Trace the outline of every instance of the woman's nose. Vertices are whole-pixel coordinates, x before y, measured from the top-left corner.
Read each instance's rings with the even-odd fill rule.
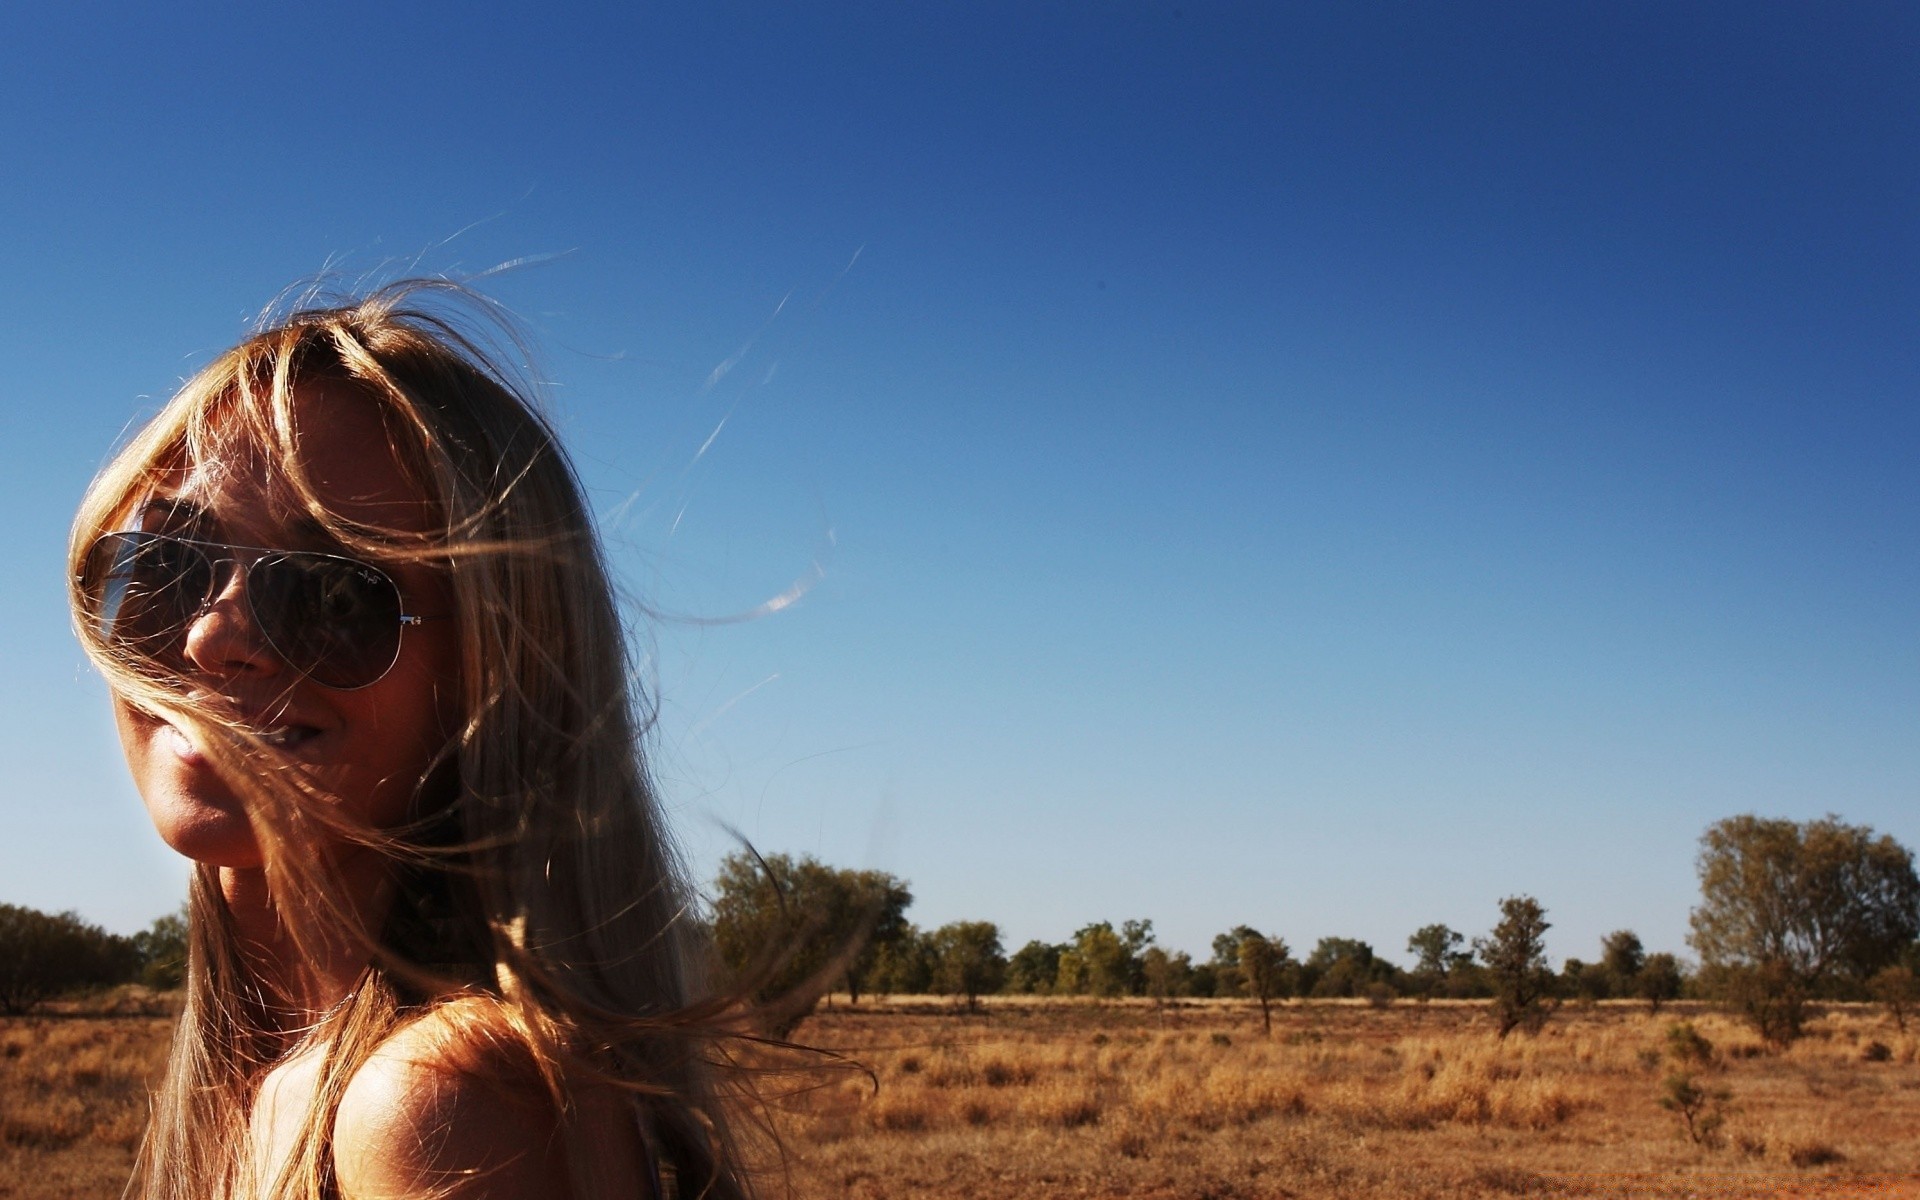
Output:
[[[276,673],[281,663],[256,623],[246,592],[246,568],[239,563],[219,563],[213,594],[188,626],[182,652],[192,668],[211,676],[256,675]]]

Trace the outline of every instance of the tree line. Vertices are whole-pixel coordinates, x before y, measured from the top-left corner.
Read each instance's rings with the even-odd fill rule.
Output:
[[[177,987],[183,982],[187,953],[186,908],[159,918],[145,930],[130,936],[116,935],[87,922],[71,911],[51,914],[20,905],[0,904],[0,1013],[15,1015],[27,1012],[45,1000],[77,990],[136,982],[161,990]]]
[[[1149,919],[1091,922],[1060,943],[1033,939],[1009,953],[997,924],[971,919],[922,930],[906,917],[913,899],[909,883],[884,871],[838,869],[806,856],[733,854],[722,861],[706,910],[723,982],[757,1001],[776,1030],[792,1028],[829,990],[844,990],[855,1004],[867,993],[948,995],[972,1008],[986,994],[1241,998],[1254,1002],[1270,1025],[1272,1004],[1292,998],[1478,999],[1487,1001],[1501,1033],[1538,1026],[1561,1002],[1632,998],[1657,1006],[1683,996],[1718,1000],[1746,1017],[1768,1041],[1784,1045],[1800,1035],[1809,1004],[1820,1000],[1879,1000],[1900,1024],[1920,1005],[1920,885],[1911,851],[1891,837],[1831,816],[1804,822],[1744,815],[1716,822],[1702,834],[1696,863],[1702,893],[1687,935],[1697,966],[1666,952],[1649,953],[1631,929],[1606,934],[1591,961],[1570,957],[1552,972],[1545,956],[1546,909],[1531,895],[1504,898],[1492,929],[1473,939],[1441,922],[1422,925],[1406,939],[1413,966],[1404,969],[1358,938],[1323,937],[1301,956],[1278,934],[1240,923],[1216,935],[1205,958],[1160,946]],[[188,953],[184,907],[129,938],[112,934],[77,917],[0,903],[0,1012],[16,1014],[72,989],[134,982],[162,989],[180,985]]]
[[[958,921],[924,931],[906,918],[913,897],[908,882],[884,872],[838,869],[804,856],[736,854],[725,859],[712,887],[709,916],[723,967],[741,987],[779,1012],[787,1028],[830,989],[844,990],[855,1004],[864,993],[951,995],[971,1008],[985,994],[1244,998],[1255,1002],[1270,1025],[1272,1003],[1290,998],[1481,999],[1489,1002],[1501,1035],[1540,1024],[1559,1002],[1633,998],[1655,1007],[1682,996],[1719,1000],[1742,1014],[1770,1041],[1781,1045],[1798,1036],[1812,1000],[1879,1000],[1901,1022],[1920,1001],[1920,891],[1911,852],[1892,838],[1832,816],[1805,822],[1742,815],[1714,823],[1699,840],[1700,903],[1691,913],[1688,943],[1699,956],[1697,966],[1666,952],[1648,952],[1633,930],[1607,933],[1593,961],[1568,957],[1557,973],[1549,969],[1544,948],[1546,909],[1531,895],[1503,898],[1493,929],[1475,939],[1438,922],[1413,930],[1405,946],[1415,965],[1404,969],[1358,938],[1322,937],[1302,956],[1277,935],[1243,923],[1216,935],[1204,959],[1160,946],[1149,919],[1090,922],[1061,943],[1033,940],[1009,952],[992,921]]]

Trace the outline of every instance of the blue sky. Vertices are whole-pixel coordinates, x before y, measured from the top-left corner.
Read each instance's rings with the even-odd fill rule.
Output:
[[[102,692],[68,637],[59,574],[72,507],[113,443],[283,288],[327,269],[348,280],[517,266],[483,282],[523,320],[637,606],[663,706],[654,759],[695,874],[705,877],[731,837],[908,877],[921,924],[990,917],[1018,941],[1063,938],[1087,920],[1152,917],[1168,945],[1198,951],[1229,925],[1365,938],[1392,955],[1429,920],[1480,933],[1516,891],[1547,905],[1552,955],[1594,957],[1601,933],[1624,926],[1681,951],[1699,831],[1723,815],[1844,816],[1920,846],[1920,482],[1920,341],[1920,17],[1900,5],[975,5],[407,6],[72,6],[0,17],[1,402],[5,415],[0,749],[16,766],[1,796],[0,897],[134,929],[177,901],[185,874],[146,828],[115,748]],[[809,575],[825,572],[801,603],[765,620],[716,625]]]

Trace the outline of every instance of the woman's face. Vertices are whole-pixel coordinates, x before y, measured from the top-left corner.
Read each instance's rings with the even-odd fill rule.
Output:
[[[255,625],[247,602],[245,571],[227,570],[211,603],[190,625],[182,649],[186,684],[215,710],[274,736],[312,784],[354,818],[379,829],[403,820],[416,787],[457,724],[458,650],[447,580],[433,569],[411,564],[381,564],[400,588],[405,612],[437,618],[406,628],[393,669],[370,686],[348,691],[321,686],[282,662]],[[378,405],[352,388],[331,384],[296,388],[294,410],[301,464],[326,509],[347,521],[422,533],[432,529],[432,508],[407,479],[394,452]],[[263,857],[241,799],[219,776],[186,731],[117,699],[116,720],[133,777],[159,833],[172,848],[195,861],[230,868],[259,867]],[[298,510],[266,460],[192,464],[180,474],[177,488],[149,497],[137,517],[141,528],[240,546],[339,552]]]

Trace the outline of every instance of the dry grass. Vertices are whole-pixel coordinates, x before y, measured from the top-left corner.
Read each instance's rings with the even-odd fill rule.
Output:
[[[1688,1008],[1651,1018],[1640,1006],[1565,1008],[1539,1036],[1496,1040],[1474,1005],[1291,1005],[1278,1010],[1271,1039],[1245,1005],[1197,1001],[1161,1011],[1149,1004],[1001,999],[970,1015],[927,1001],[839,1003],[804,1026],[799,1036],[849,1054],[873,1072],[832,1075],[785,1103],[799,1195],[991,1200],[1001,1197],[1602,1197],[1920,1197],[1920,1033],[1901,1034],[1875,1012],[1836,1006],[1787,1054],[1772,1054],[1727,1018]],[[0,1198],[107,1200],[123,1185],[146,1109],[144,1091],[165,1052],[166,1018],[96,1011],[0,1022]],[[1662,1077],[1674,1067],[1667,1030],[1679,1016],[1692,1021],[1714,1052],[1688,1068],[1733,1098],[1714,1145],[1694,1145],[1659,1102]]]
[[[148,1115],[148,1090],[163,1065],[171,1024],[163,1005],[134,989],[123,989],[104,1000],[42,1016],[0,1020],[0,1198],[30,1200],[99,1200],[119,1196],[131,1170],[133,1155]]]
[[[1565,1008],[1540,1035],[1495,1039],[1478,1005],[1291,1005],[1278,1011],[1270,1039],[1245,1005],[1196,1001],[1161,1010],[1147,1003],[999,999],[975,1015],[912,999],[820,1013],[799,1034],[867,1064],[873,1077],[847,1075],[790,1101],[795,1186],[802,1196],[1065,1197],[1452,1197],[1540,1195],[1611,1197],[1920,1196],[1920,1037],[1899,1033],[1873,1011],[1835,1007],[1787,1054],[1773,1055],[1726,1017],[1687,1008],[1650,1017],[1642,1005]],[[1662,1076],[1675,1067],[1666,1031],[1683,1016],[1715,1047],[1711,1062],[1688,1067],[1732,1094],[1721,1133],[1710,1146],[1687,1141],[1677,1116],[1659,1106]]]

